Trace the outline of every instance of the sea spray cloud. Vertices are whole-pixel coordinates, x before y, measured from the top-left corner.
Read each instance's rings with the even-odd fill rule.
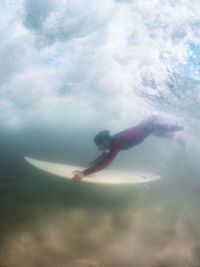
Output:
[[[134,121],[138,121],[143,117],[157,111],[157,107],[142,96],[153,96],[162,98],[164,93],[168,88],[165,83],[169,78],[169,73],[178,71],[178,64],[187,62],[188,49],[187,40],[198,42],[198,11],[199,3],[195,1],[180,0],[177,4],[171,1],[107,1],[103,6],[100,0],[74,1],[35,1],[25,0],[27,1],[3,5],[2,14],[3,27],[1,27],[1,32],[4,38],[0,48],[1,62],[2,66],[0,76],[0,96],[2,104],[0,115],[1,126],[14,127],[37,121],[52,123],[59,122],[79,124],[80,120],[95,125],[95,121],[106,121],[110,124],[116,125],[117,120],[127,125]],[[6,14],[11,14],[7,18]]]

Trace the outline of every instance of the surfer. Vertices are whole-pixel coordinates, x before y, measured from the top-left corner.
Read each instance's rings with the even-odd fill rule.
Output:
[[[174,139],[183,144],[183,140],[181,138],[177,138],[175,134],[176,131],[180,131],[184,129],[184,127],[178,124],[168,123],[163,123],[159,117],[155,116],[151,116],[151,117],[143,121],[137,125],[123,131],[112,136],[110,134],[108,130],[104,130],[98,133],[94,138],[94,142],[97,146],[99,150],[103,152],[103,154],[91,163],[90,167],[83,171],[74,171],[74,175],[73,180],[76,181],[80,181],[86,176],[90,174],[101,170],[107,167],[113,160],[121,150],[129,149],[136,145],[140,144],[145,138],[152,134],[161,137],[169,138],[169,137]]]

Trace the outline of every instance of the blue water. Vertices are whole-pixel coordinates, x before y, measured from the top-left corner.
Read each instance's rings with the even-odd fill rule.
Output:
[[[13,267],[60,266],[167,266],[196,267],[200,265],[199,195],[200,183],[199,145],[200,129],[200,81],[199,77],[200,47],[199,17],[200,3],[196,0],[189,1],[153,0],[106,1],[94,0],[57,1],[53,0],[33,1],[6,1],[0,0],[0,31],[2,39],[0,46],[0,128],[1,132],[0,145],[0,265]],[[98,152],[93,142],[94,135],[100,130],[109,129],[112,134],[134,125],[152,114],[157,114],[165,120],[175,121],[186,126],[183,135],[186,145],[186,151],[174,141],[151,136],[135,148],[120,153],[111,166],[114,169],[140,171],[160,174],[162,179],[149,185],[148,189],[139,185],[123,186],[103,186],[73,183],[36,170],[25,162],[23,157],[28,156],[51,161],[85,166],[97,156]]]

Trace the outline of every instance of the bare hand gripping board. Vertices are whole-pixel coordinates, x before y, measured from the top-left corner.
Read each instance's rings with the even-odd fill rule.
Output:
[[[87,182],[99,184],[133,184],[146,183],[154,181],[160,179],[160,176],[155,174],[142,173],[138,172],[129,172],[113,170],[104,170],[97,172],[88,176],[84,177],[82,181],[80,182]],[[73,171],[78,170],[83,170],[83,167],[61,164],[50,162],[38,160],[27,157],[23,158],[32,165],[37,168],[44,171],[57,176],[68,179],[72,179],[73,175]]]

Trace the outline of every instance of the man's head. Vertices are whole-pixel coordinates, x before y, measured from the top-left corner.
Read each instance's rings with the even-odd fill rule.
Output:
[[[110,144],[111,138],[110,134],[108,130],[104,130],[100,132],[94,137],[94,141],[97,146],[99,150],[104,151],[108,150],[110,148]]]

